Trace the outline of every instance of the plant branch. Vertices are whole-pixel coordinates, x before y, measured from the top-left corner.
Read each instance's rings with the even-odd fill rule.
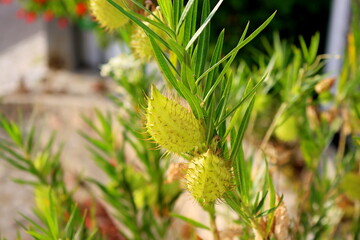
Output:
[[[221,239],[219,233],[219,232],[217,228],[216,221],[216,216],[214,204],[212,204],[212,205],[206,208],[207,212],[209,213],[210,219],[211,230],[213,235],[213,239],[215,240],[219,240]]]
[[[287,108],[289,103],[283,102],[280,106],[272,121],[272,122],[266,133],[260,146],[260,150],[261,148],[263,150],[266,146],[270,138],[276,127],[277,123],[277,121],[279,118],[284,112]]]

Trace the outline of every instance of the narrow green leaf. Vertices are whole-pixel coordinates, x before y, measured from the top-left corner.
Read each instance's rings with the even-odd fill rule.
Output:
[[[0,150],[1,150],[5,153],[13,157],[14,159],[14,160],[23,162],[27,164],[28,164],[28,160],[26,159],[14,150],[13,149],[12,147],[6,145],[9,144],[4,141],[2,143],[0,140]]]
[[[160,68],[170,83],[177,91],[189,104],[192,109],[194,114],[197,118],[201,118],[203,117],[203,113],[201,107],[200,108],[201,103],[199,98],[193,94],[191,92],[181,81],[177,81],[175,77],[172,73],[161,49],[156,45],[155,40],[150,37],[150,40],[153,47],[156,58]]]
[[[275,207],[276,199],[276,194],[275,187],[274,187],[272,179],[269,172],[268,165],[268,163],[265,159],[266,163],[266,182],[268,183],[268,187],[270,195],[270,208],[271,208]],[[274,216],[274,214],[273,213],[269,213],[268,219],[267,230],[266,228],[267,233],[269,233],[273,224]]]
[[[88,148],[88,150],[92,155],[92,159],[107,175],[112,177],[115,176],[116,176],[116,170],[113,165],[110,164],[109,160],[109,156],[107,157],[103,156],[100,154],[95,150],[91,148]]]
[[[230,158],[231,159],[233,160],[236,157],[239,150],[241,146],[242,142],[250,117],[254,104],[255,100],[254,96],[253,96],[248,106],[244,115],[237,134],[236,139],[234,143],[234,146],[232,146]]]
[[[224,30],[222,30],[218,37],[212,57],[211,61],[210,62],[210,66],[212,66],[217,62],[220,60],[223,45],[224,37]],[[209,73],[206,79],[205,84],[203,96],[207,95],[208,92],[213,84],[214,79],[216,78],[218,73],[217,71],[219,67],[215,67],[214,70]],[[196,84],[199,84],[199,81],[196,81]]]
[[[219,61],[215,64],[213,65],[200,76],[196,81],[197,82],[198,82],[212,71],[223,62],[227,60],[228,58],[232,57],[234,53],[236,53],[243,47],[255,38],[271,21],[275,15],[276,14],[276,10],[263,24],[259,27],[249,36],[243,41],[241,42],[232,50],[224,57]]]
[[[165,76],[166,78],[175,89],[181,94],[181,90],[179,89],[178,82],[172,72],[168,64],[168,62],[165,58],[164,54],[161,50],[159,46],[156,44],[155,40],[151,37],[150,36],[150,41],[152,45],[158,64],[161,70]]]
[[[177,22],[176,30],[176,34],[178,34],[189,12],[195,1],[196,0],[189,0],[186,5],[182,13],[178,23]]]
[[[196,60],[195,69],[195,76],[196,78],[200,76],[200,75],[204,70],[205,65],[208,51],[209,47],[210,33],[210,23],[209,23],[204,30],[200,35],[199,40],[197,46]],[[210,11],[210,1],[208,0],[204,0],[203,2],[202,13],[202,17],[201,22],[204,22]]]
[[[184,56],[187,54],[184,48],[174,40],[172,39],[167,39],[167,41],[170,47],[170,50],[174,52],[175,53],[177,57],[179,62],[183,62],[184,60]]]
[[[256,207],[253,210],[253,214],[255,214],[261,210],[264,205],[266,197],[268,193],[268,191],[265,191],[265,193],[263,193],[262,197],[259,203],[256,201],[254,206]]]
[[[233,108],[233,109],[226,113],[226,114],[222,119],[221,118],[217,124],[218,125],[222,123],[224,121],[240,107],[249,97],[253,96],[255,92],[261,84],[261,83],[265,81],[265,79],[268,77],[267,72],[260,81],[247,93],[245,97],[243,97],[241,101],[234,107]]]
[[[224,195],[225,200],[234,211],[242,217],[241,221],[246,223],[247,225],[251,225],[249,216],[242,210],[242,204],[241,199],[235,196],[233,192],[229,192]]]
[[[249,177],[247,165],[245,161],[245,159],[242,146],[240,144],[240,147],[237,155],[234,159],[232,163],[232,165],[234,169],[234,173],[236,185],[238,192],[241,193],[241,198],[245,205],[249,204],[250,196],[250,188],[248,182],[252,180]]]
[[[220,82],[225,79],[224,76],[227,72],[236,56],[238,51],[236,51],[230,58],[228,62],[227,62],[225,66],[215,81],[216,82],[212,85],[204,99],[204,102],[208,101],[207,100],[212,94],[213,93]],[[245,37],[246,34],[249,26],[249,24],[248,23],[239,41],[239,43],[241,43]]]
[[[184,49],[188,50],[199,36],[205,28],[209,23],[212,18],[220,6],[222,4],[223,0],[219,0],[218,2],[211,12],[205,20],[204,22],[192,37],[186,46],[186,48]]]
[[[231,89],[233,80],[233,76],[232,71],[229,71],[229,73],[226,81],[222,81],[221,91],[220,92],[222,97],[218,105],[217,116],[216,114],[216,119],[220,119],[225,115],[227,106],[228,105],[228,101],[230,94]]]
[[[215,128],[214,124],[215,116],[215,107],[216,103],[214,98],[213,98],[210,103],[208,115],[207,113],[207,120],[206,118],[207,126],[206,128],[207,132],[207,145],[209,145],[210,144],[213,137],[214,132]]]
[[[33,229],[34,228],[35,228],[37,232],[41,232],[45,234],[45,235],[49,235],[49,231],[48,233],[47,229],[44,228],[34,221],[28,217],[24,215],[21,212],[20,214],[21,216],[30,223],[31,223]],[[26,228],[25,230],[27,230]]]
[[[26,163],[25,167],[23,164],[12,158],[3,154],[0,154],[1,159],[3,159],[16,168],[20,170],[27,171],[29,170],[28,165],[29,167],[29,163],[25,162]]]
[[[303,54],[306,60],[307,59],[309,58],[309,52],[307,46],[303,37],[301,36],[300,35],[299,40],[300,44]]]
[[[101,125],[102,129],[102,134],[101,134],[104,139],[104,136],[108,136],[112,134],[112,129],[111,124],[112,126],[111,119],[111,118],[109,114],[106,115],[99,111],[101,110],[97,109],[95,111],[97,118],[99,121]]]
[[[147,22],[152,25],[161,30],[169,36],[169,38],[171,38],[175,39],[176,37],[175,33],[164,23],[159,19],[158,21],[158,18],[155,20],[149,18],[149,17],[136,13],[131,13],[135,16],[144,22]],[[156,16],[153,14],[152,14],[152,15]]]
[[[224,194],[224,198],[229,205],[234,211],[238,213],[242,212],[240,205],[240,201],[236,201],[236,198],[233,193],[229,192],[229,193]]]
[[[191,37],[192,37],[196,29],[197,23],[197,16],[198,4],[198,0],[195,0],[192,7],[190,9],[185,19],[185,22],[178,32],[178,36],[182,36],[182,38],[177,38],[182,40],[181,41],[182,46],[186,46],[184,45],[189,42]],[[192,52],[192,48],[190,49],[186,49],[189,54],[193,53]]]
[[[45,152],[46,151],[51,152],[51,149],[55,140],[56,136],[56,132],[52,132],[48,140],[47,139],[47,144],[45,146],[43,151]]]
[[[310,58],[308,62],[309,64],[314,62],[317,56],[320,40],[320,34],[321,33],[317,32],[316,33],[311,39],[311,43],[309,49],[309,54]]]
[[[163,31],[173,38],[175,38],[175,32],[171,29],[157,16],[151,11],[145,7],[144,8],[143,4],[135,0],[129,0],[131,1],[137,6],[146,12],[150,15],[154,17],[155,20],[153,20],[142,14],[138,14],[135,12],[133,12],[134,15],[143,21],[148,22],[154,26],[155,26]]]
[[[173,8],[172,1],[166,0],[159,0],[157,1],[165,18],[170,25],[170,26],[174,26],[176,24],[173,21]]]
[[[175,27],[176,29],[179,22],[180,18],[180,17],[183,11],[184,1],[185,0],[175,0],[173,1],[174,11],[174,22],[176,26]],[[178,35],[178,33],[175,28],[176,35]]]
[[[234,170],[234,177],[236,185],[236,187],[239,193],[242,193],[242,177],[241,179],[243,169],[241,165],[241,164],[243,160],[243,155],[242,146],[240,146],[238,157],[235,158],[232,162],[232,166]]]
[[[156,33],[150,28],[143,23],[142,21],[137,18],[136,14],[130,11],[126,11],[123,7],[119,6],[117,3],[112,0],[107,0],[108,2],[116,8],[123,14],[126,16],[133,22],[143,29],[147,35],[152,37],[158,41],[162,44],[167,48],[169,48],[169,46],[165,40],[163,39]]]
[[[83,230],[85,221],[85,217],[83,218],[82,219],[80,226],[75,230],[77,230],[73,237],[75,239],[81,239],[81,237]]]
[[[192,67],[191,61],[190,57],[188,53],[186,53],[185,56],[184,60],[181,64],[181,74],[182,82],[191,90],[192,94],[194,94],[195,96],[197,89],[195,84],[194,73]]]
[[[18,184],[23,185],[29,185],[34,186],[39,185],[39,182],[27,180],[15,178],[13,178],[12,181]]]
[[[52,235],[53,239],[58,239],[59,237],[59,228],[57,219],[55,206],[53,197],[52,190],[50,190],[48,195],[49,197],[49,212],[46,212],[45,215],[49,229]]]
[[[66,224],[65,229],[66,236],[72,236],[73,234],[73,232],[76,226],[75,227],[75,223],[77,219],[76,216],[77,218],[77,207],[75,206],[73,206],[73,208],[71,212],[70,216]]]
[[[27,231],[26,232],[26,233],[35,238],[41,240],[39,239],[44,239],[48,240],[49,238],[45,235],[43,235],[39,233],[34,231],[29,230]]]
[[[282,195],[278,203],[275,207],[271,208],[260,213],[255,217],[257,218],[262,217],[274,212],[280,205],[282,203],[283,199],[283,195]]]
[[[191,93],[189,89],[185,87],[183,83],[182,82],[178,82],[180,90],[181,88],[182,90],[182,94],[189,104],[194,114],[197,119],[203,118],[204,115],[201,106],[201,102],[199,98]]]
[[[204,229],[209,230],[210,230],[210,228],[201,223],[194,220],[186,217],[182,215],[181,215],[171,212],[169,215],[173,217],[177,218],[184,221],[185,222],[186,222],[195,227]]]
[[[30,129],[30,131],[26,138],[25,143],[26,143],[25,150],[26,148],[26,152],[31,153],[33,149],[34,138],[35,132],[35,128],[33,125]]]
[[[112,146],[105,142],[101,139],[97,139],[89,137],[89,136],[84,133],[80,133],[81,136],[92,146],[101,151],[105,154],[108,154],[112,152]]]
[[[2,127],[10,138],[17,146],[22,147],[23,145],[22,140],[22,136],[19,128],[16,124],[9,121],[7,119],[3,118],[1,122]]]
[[[197,28],[198,14],[198,12],[199,0],[195,0],[195,2],[191,12],[191,21],[189,22],[190,30],[190,36],[194,36],[195,32]],[[190,52],[192,52],[192,48],[190,49],[185,49],[188,50]],[[185,45],[185,42],[184,43]]]

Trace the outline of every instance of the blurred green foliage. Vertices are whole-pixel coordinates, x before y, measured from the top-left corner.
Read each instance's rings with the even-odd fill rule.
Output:
[[[212,22],[212,39],[216,39],[215,37],[222,30],[222,26],[227,26],[225,34],[224,44],[225,50],[228,50],[237,43],[237,36],[240,36],[247,22],[251,22],[250,28],[260,25],[265,17],[277,10],[277,15],[269,26],[263,31],[262,36],[271,39],[273,31],[278,31],[281,37],[290,40],[297,40],[301,34],[308,42],[317,31],[322,36],[326,36],[331,2],[330,0],[316,0],[318,1],[305,0],[226,0],[222,5],[217,14]],[[322,52],[325,44],[325,37],[322,37],[319,50]],[[255,47],[261,47],[260,41],[256,40],[250,44]],[[216,0],[211,1],[214,5]]]

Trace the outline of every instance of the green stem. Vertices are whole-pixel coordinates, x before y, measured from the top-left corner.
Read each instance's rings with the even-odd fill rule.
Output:
[[[264,232],[264,229],[263,229],[258,221],[261,218],[256,218],[248,206],[245,206],[242,208],[246,215],[248,216],[251,223],[251,227],[252,227],[254,232],[256,236],[255,240],[266,239],[266,232]]]
[[[280,106],[277,112],[274,117],[272,122],[266,133],[262,142],[260,148],[261,149],[263,150],[266,146],[270,138],[276,127],[277,123],[277,121],[279,118],[284,112],[287,109],[288,105],[286,102],[283,102]]]
[[[34,163],[31,159],[31,154],[26,150],[25,146],[21,146],[21,150],[23,154],[23,156],[29,164],[29,169],[30,173],[31,173],[36,177],[37,177],[40,182],[45,185],[51,185],[51,183],[48,183],[46,179],[38,170],[34,165]]]
[[[216,221],[216,216],[214,204],[212,204],[206,208],[205,209],[209,214],[210,218],[211,232],[212,230],[213,238],[215,240],[220,240],[220,237],[219,232],[217,228]]]

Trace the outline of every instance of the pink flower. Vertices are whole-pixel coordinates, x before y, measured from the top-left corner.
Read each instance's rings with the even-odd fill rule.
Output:
[[[52,11],[50,10],[48,10],[44,12],[43,19],[47,22],[51,21],[54,17],[54,15]]]
[[[31,23],[35,21],[37,17],[35,13],[33,12],[26,12],[25,15],[25,19],[26,23]]]
[[[61,28],[66,28],[67,27],[69,22],[68,22],[67,18],[63,17],[59,19],[58,22],[58,26]]]
[[[12,3],[12,0],[0,0],[0,4],[2,4],[7,5]]]
[[[21,8],[17,10],[16,14],[17,18],[21,19],[24,18],[25,18],[26,13],[24,9]]]

